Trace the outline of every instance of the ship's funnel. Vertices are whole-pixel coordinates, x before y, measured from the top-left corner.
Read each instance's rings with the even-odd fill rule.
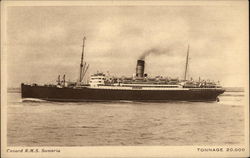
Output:
[[[136,77],[143,77],[144,75],[144,71],[145,61],[143,60],[137,60],[136,73]]]

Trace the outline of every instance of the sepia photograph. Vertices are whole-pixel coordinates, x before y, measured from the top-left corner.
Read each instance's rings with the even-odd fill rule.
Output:
[[[139,157],[249,157],[249,39],[248,2],[244,0],[234,1],[164,1],[27,1],[1,1],[1,145],[1,158],[15,157]]]

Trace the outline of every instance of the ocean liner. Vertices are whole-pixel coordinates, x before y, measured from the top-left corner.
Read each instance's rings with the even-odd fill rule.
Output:
[[[89,67],[84,60],[84,54],[85,36],[83,39],[83,44],[81,56],[79,79],[75,82],[65,81],[65,74],[60,80],[60,74],[58,77],[57,84],[40,85],[36,84],[21,84],[21,95],[23,100],[32,98],[50,101],[76,102],[87,101],[158,101],[219,101],[218,96],[226,91],[217,83],[200,79],[196,81],[192,79],[187,80],[187,71],[189,55],[189,46],[187,51],[184,78],[182,79],[158,76],[153,78],[144,73],[145,65],[145,60],[141,59],[137,60],[136,73],[131,77],[113,77],[99,72],[91,75],[88,83],[84,83],[83,79]]]

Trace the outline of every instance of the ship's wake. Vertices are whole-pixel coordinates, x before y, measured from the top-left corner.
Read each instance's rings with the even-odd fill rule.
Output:
[[[48,101],[40,99],[34,98],[25,98],[21,100],[23,101],[21,102],[48,102]]]

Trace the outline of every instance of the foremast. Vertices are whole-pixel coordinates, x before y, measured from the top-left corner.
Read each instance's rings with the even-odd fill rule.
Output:
[[[82,81],[88,69],[89,65],[90,64],[86,64],[86,62],[84,60],[84,50],[86,37],[84,36],[83,40],[82,51],[81,57],[80,68],[79,82],[83,82]]]

